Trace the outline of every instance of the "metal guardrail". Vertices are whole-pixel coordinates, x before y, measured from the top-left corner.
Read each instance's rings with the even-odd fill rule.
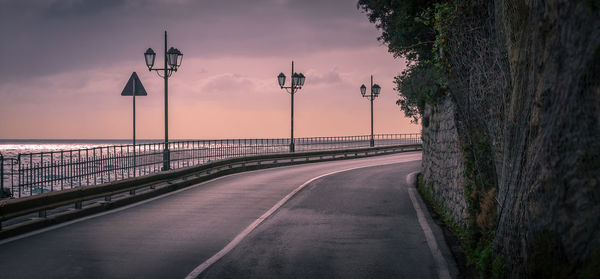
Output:
[[[5,191],[0,191],[0,198],[5,198],[9,195],[14,198],[21,198],[56,191],[117,181],[161,172],[164,160],[165,143],[148,143],[136,145],[103,146],[95,148],[19,154],[16,159],[0,157],[0,180]],[[289,147],[289,139],[225,139],[219,140],[179,141],[168,143],[170,169],[178,169],[202,165],[221,160],[259,155],[288,153]],[[345,149],[349,148],[368,147],[370,136],[348,136],[344,137],[316,137],[295,139],[297,152]],[[384,146],[421,143],[420,134],[381,134],[374,137],[376,146]]]
[[[38,213],[37,217],[45,218],[49,210],[64,206],[73,205],[76,210],[81,210],[85,201],[100,200],[94,203],[96,207],[111,204],[121,195],[121,199],[134,199],[138,200],[145,195],[149,197],[194,184],[219,176],[241,171],[293,164],[342,159],[363,157],[422,149],[421,144],[413,144],[368,148],[356,148],[337,150],[271,154],[234,158],[218,161],[198,166],[166,171],[145,176],[106,183],[93,186],[75,188],[16,199],[7,199],[0,201],[0,236],[5,236],[2,230],[2,222],[18,217],[34,213]]]
[[[17,159],[13,158],[6,158],[0,152],[0,199],[11,198],[13,197],[13,193],[11,190],[11,185],[14,185],[16,183],[17,165]]]

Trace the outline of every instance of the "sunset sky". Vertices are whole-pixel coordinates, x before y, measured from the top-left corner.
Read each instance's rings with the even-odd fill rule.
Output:
[[[147,72],[142,53],[150,46],[157,52],[157,66],[162,67],[163,31],[168,30],[170,44],[184,52],[183,65],[169,80],[169,137],[174,139],[256,138],[290,137],[290,95],[278,87],[276,77],[281,71],[289,77],[292,59],[297,71],[306,74],[306,86],[295,95],[295,137],[357,135],[370,133],[370,113],[368,99],[360,97],[359,86],[364,83],[368,86],[371,73],[382,88],[380,96],[375,102],[375,133],[416,133],[421,127],[410,123],[396,104],[397,92],[393,91],[393,77],[401,72],[405,64],[403,59],[395,59],[377,39],[379,31],[356,6],[356,0],[221,0],[203,1],[181,0],[60,0],[18,1],[0,0],[0,56],[3,64],[0,68],[0,139],[126,139],[131,137],[131,97],[121,97],[120,93],[132,72],[136,70],[149,96],[136,98],[138,138],[159,139],[164,137],[163,81],[153,72]]]

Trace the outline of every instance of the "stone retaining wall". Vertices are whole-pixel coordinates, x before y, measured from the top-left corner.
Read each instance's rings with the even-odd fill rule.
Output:
[[[431,193],[436,201],[444,206],[452,216],[455,222],[465,226],[468,219],[467,206],[464,196],[464,191],[465,179],[463,175],[464,167],[464,159],[460,148],[457,129],[455,123],[455,105],[449,98],[445,98],[434,108],[427,106],[423,119],[424,123],[422,132],[423,140],[423,150],[422,169],[423,179],[425,186]]]

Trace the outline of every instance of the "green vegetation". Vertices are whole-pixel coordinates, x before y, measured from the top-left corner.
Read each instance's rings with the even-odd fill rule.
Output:
[[[465,168],[463,174],[466,180],[464,191],[469,217],[468,233],[469,237],[467,242],[468,250],[468,263],[474,265],[482,278],[504,278],[504,264],[502,255],[494,255],[493,247],[492,245],[498,221],[496,209],[497,207],[497,189],[493,179],[493,168],[492,153],[488,139],[484,132],[476,132],[467,139],[463,140],[463,152],[465,160]]]
[[[467,257],[468,263],[474,266],[477,270],[481,278],[490,278],[499,279],[505,277],[504,270],[504,262],[502,256],[494,256],[491,241],[484,246],[479,246],[474,249],[470,250]],[[493,235],[490,236],[493,238]]]
[[[468,242],[469,237],[466,229],[455,222],[448,210],[441,204],[436,201],[433,197],[430,190],[434,185],[430,181],[429,185],[425,186],[422,175],[419,175],[418,180],[418,185],[417,189],[426,202],[428,204],[432,207],[437,214],[441,216],[444,222],[457,238],[463,243]]]
[[[455,222],[450,213],[443,205],[435,200],[430,189],[434,186],[431,182],[426,185],[422,176],[419,176],[417,189],[426,202],[432,207],[437,214],[441,216],[445,224],[460,241],[462,247],[467,259],[467,264],[475,268],[479,274],[481,278],[490,278],[499,279],[505,277],[503,256],[499,255],[494,255],[493,251],[492,242],[494,235],[493,231],[488,232],[485,237],[477,237],[472,227],[465,227],[461,226]]]
[[[505,278],[505,270],[504,261],[503,257],[499,256],[496,256],[494,259],[493,263],[492,261],[492,278],[497,279]]]
[[[446,92],[447,87],[444,77],[439,70],[430,63],[420,63],[409,66],[400,76],[395,77],[396,90],[400,93],[399,98],[396,102],[405,113],[406,116],[413,118],[413,122],[418,123],[424,112],[425,104],[436,104],[439,97],[443,96]]]
[[[397,56],[404,56],[408,61],[431,60],[432,56],[433,43],[435,39],[435,32],[427,25],[423,22],[416,20],[426,9],[432,7],[438,1],[428,0],[415,0],[393,1],[369,0],[358,0],[358,7],[367,12],[367,15],[370,21],[376,24],[377,28],[381,30],[382,34],[378,39],[387,44],[390,52]]]
[[[411,117],[415,123],[420,119],[424,111],[425,104],[435,105],[441,96],[447,94],[447,81],[443,70],[450,66],[446,60],[448,35],[452,32],[450,23],[453,19],[453,9],[447,1],[422,1],[416,0],[394,1],[360,0],[358,6],[367,12],[370,21],[374,23],[383,33],[378,39],[388,45],[389,50],[395,57],[402,56],[408,61],[408,68],[395,78],[396,89],[400,97],[397,102],[407,117]]]
[[[492,153],[489,142],[484,133],[480,132],[476,132],[467,139],[462,141],[467,143],[463,144],[463,152],[465,159],[465,167],[463,175],[466,179],[466,184],[464,188],[465,198],[466,198],[471,225],[476,235],[476,239],[491,231],[495,231],[497,223],[496,202],[497,190],[493,178],[493,168]]]

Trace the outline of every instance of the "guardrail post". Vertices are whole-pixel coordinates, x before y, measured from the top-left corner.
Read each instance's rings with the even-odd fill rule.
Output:
[[[40,210],[38,213],[38,217],[41,218],[46,218],[47,216],[47,211],[45,210]]]
[[[130,196],[131,195],[135,195],[136,194],[136,190],[134,189],[133,189],[129,191]]]
[[[82,209],[82,201],[77,201],[79,202],[75,202],[75,209],[79,210]]]
[[[4,159],[2,154],[0,152],[0,199],[1,199],[5,197],[4,188]],[[0,223],[0,227],[1,229],[1,225]]]

